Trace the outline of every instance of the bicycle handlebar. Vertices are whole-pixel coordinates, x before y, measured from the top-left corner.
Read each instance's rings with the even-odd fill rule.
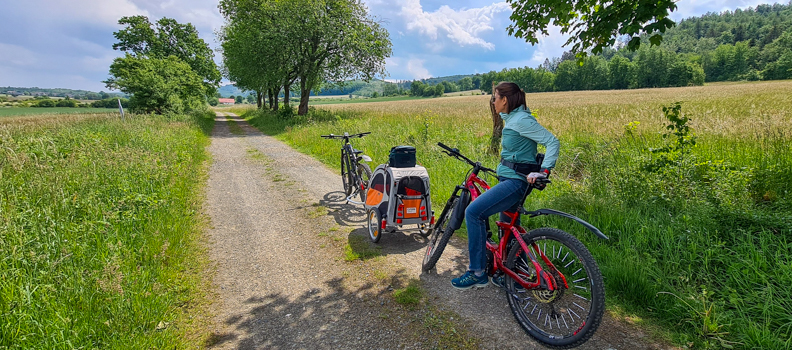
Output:
[[[462,160],[466,162],[470,165],[478,168],[486,172],[494,174],[497,172],[492,169],[485,167],[479,162],[474,162],[460,153],[458,149],[454,148],[453,149],[440,142],[439,141],[437,145],[446,150],[444,153],[457,159]]]
[[[356,137],[361,138],[371,133],[372,132],[362,132],[364,133],[352,134],[344,133],[344,135],[336,135],[332,134],[326,135],[319,135],[323,138],[332,139],[343,139],[354,138]]]

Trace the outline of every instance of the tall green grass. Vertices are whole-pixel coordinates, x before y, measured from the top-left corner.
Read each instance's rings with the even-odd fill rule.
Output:
[[[86,114],[109,113],[114,113],[119,116],[119,112],[118,108],[83,108],[57,107],[47,108],[25,107],[8,107],[4,108],[0,108],[0,117],[28,116],[37,115],[71,114]]]
[[[13,349],[45,348],[49,349],[184,348],[197,342],[184,334],[190,329],[187,315],[199,290],[204,263],[199,242],[203,225],[198,212],[206,173],[208,134],[214,122],[211,115],[189,116],[137,116],[122,123],[117,118],[19,127],[7,124],[0,128],[0,348]]]
[[[529,95],[544,124],[549,126],[562,142],[562,152],[553,175],[554,183],[544,191],[535,193],[526,201],[526,208],[553,208],[576,214],[603,230],[611,239],[602,242],[580,226],[564,219],[546,218],[523,220],[526,227],[556,226],[576,235],[589,247],[602,268],[609,297],[608,302],[670,330],[675,343],[696,348],[739,348],[792,349],[792,224],[792,128],[784,105],[790,101],[787,84],[764,84],[760,89],[748,84],[729,89],[720,87],[642,90],[620,93],[615,99],[612,92]],[[465,106],[468,100],[458,99],[456,108],[476,114],[469,118],[443,106],[408,107],[391,104],[387,108],[353,107],[311,111],[308,116],[291,116],[287,113],[249,112],[246,116],[257,128],[338,169],[340,142],[320,139],[320,134],[371,131],[371,136],[353,140],[355,146],[374,158],[374,165],[386,162],[390,147],[404,143],[417,147],[418,162],[430,170],[433,207],[438,212],[455,185],[461,182],[468,166],[441,153],[437,141],[459,149],[462,153],[489,166],[497,165],[498,157],[486,154],[491,126],[486,107]],[[682,113],[695,121],[696,144],[662,162],[655,150],[671,144],[674,138],[662,137],[668,123],[660,107],[682,99]]]

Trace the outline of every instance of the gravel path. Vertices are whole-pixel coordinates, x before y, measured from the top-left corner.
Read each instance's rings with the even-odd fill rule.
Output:
[[[461,316],[457,322],[476,338],[480,347],[498,349],[542,349],[515,322],[506,302],[505,292],[493,286],[479,290],[457,291],[450,286],[450,279],[462,273],[467,263],[465,242],[452,240],[433,273],[422,273],[420,266],[426,240],[411,231],[385,233],[379,244],[383,258],[350,263],[343,260],[341,247],[365,235],[362,207],[342,202],[340,175],[319,162],[258,131],[236,116],[219,112],[210,148],[213,158],[207,193],[206,211],[213,224],[209,232],[210,254],[216,266],[214,285],[217,298],[212,310],[215,316],[210,348],[227,349],[302,349],[306,348],[385,349],[432,348],[431,342],[416,338],[415,323],[404,318],[390,296],[393,288],[372,283],[373,278],[365,271],[397,271],[400,275],[420,280],[431,304]],[[597,333],[582,349],[657,349],[666,347],[651,342],[645,334],[607,316]],[[328,140],[316,140],[337,147]]]

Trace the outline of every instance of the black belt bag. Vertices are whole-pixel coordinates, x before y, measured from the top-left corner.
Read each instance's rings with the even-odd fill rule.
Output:
[[[532,172],[539,172],[541,169],[541,164],[544,158],[544,154],[538,152],[536,157],[537,161],[537,164],[523,163],[516,163],[501,159],[501,164],[523,175],[526,175]]]

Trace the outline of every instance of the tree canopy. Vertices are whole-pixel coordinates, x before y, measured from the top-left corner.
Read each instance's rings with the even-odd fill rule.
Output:
[[[133,56],[160,59],[165,59],[170,56],[174,56],[188,64],[193,71],[203,79],[207,92],[211,92],[216,89],[222,77],[214,61],[214,53],[205,41],[198,36],[198,32],[192,24],[180,24],[175,19],[163,18],[154,23],[150,22],[147,16],[137,15],[139,16],[123,17],[118,22],[126,28],[113,33],[118,42],[113,45],[113,49],[123,51]]]
[[[341,83],[348,79],[358,78],[367,81],[379,74],[385,74],[384,61],[391,53],[391,44],[387,31],[368,16],[365,6],[358,0],[288,0],[278,1],[256,0],[221,0],[219,8],[226,20],[226,24],[218,35],[222,44],[225,74],[241,88],[258,92],[260,105],[264,91],[270,97],[270,107],[277,109],[277,105],[272,102],[283,88],[287,105],[292,83],[299,83],[300,96],[299,115],[307,112],[310,92],[319,88],[324,83]]]
[[[561,33],[568,33],[572,36],[564,45],[572,44],[572,52],[584,56],[588,50],[595,54],[601,53],[606,48],[614,45],[618,37],[627,35],[630,39],[628,45],[629,49],[634,50],[641,46],[641,34],[651,34],[650,43],[658,46],[662,39],[661,33],[674,26],[674,22],[667,16],[677,8],[675,0],[576,0],[572,1],[562,0],[507,0],[513,10],[511,17],[512,23],[507,29],[509,34],[534,44],[538,43],[538,34],[547,35],[550,24],[561,27]]]
[[[206,93],[202,79],[188,64],[175,56],[170,56],[164,59],[138,57],[127,54],[122,58],[118,58],[110,65],[110,73],[112,77],[105,81],[108,88],[115,89],[131,95],[130,102],[130,107],[139,112],[163,114],[170,113],[182,113],[186,110],[200,108],[205,102],[204,97]]]
[[[213,53],[191,24],[181,24],[172,19],[163,18],[152,24],[146,16],[122,17],[118,23],[126,27],[113,34],[120,41],[113,45],[114,49],[126,52],[125,56],[116,58],[110,67],[110,78],[104,82],[109,89],[117,89],[132,96],[129,103],[133,110],[146,113],[180,113],[205,106],[208,97],[213,96],[221,78],[220,72],[213,60]]]

